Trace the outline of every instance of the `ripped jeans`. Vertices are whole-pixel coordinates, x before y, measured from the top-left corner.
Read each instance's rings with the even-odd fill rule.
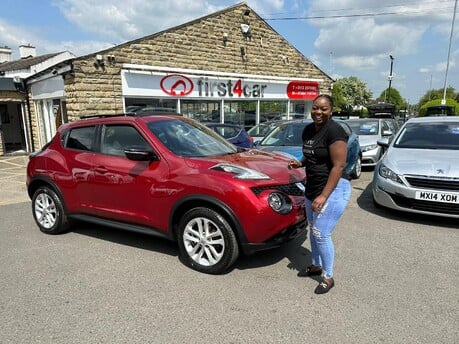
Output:
[[[313,266],[321,266],[323,272],[322,276],[327,279],[333,278],[334,252],[334,247],[331,235],[339,219],[343,213],[347,205],[351,195],[351,186],[348,180],[341,178],[333,191],[329,196],[321,212],[312,212],[312,201],[306,198],[305,201],[306,212],[310,234],[312,261]]]

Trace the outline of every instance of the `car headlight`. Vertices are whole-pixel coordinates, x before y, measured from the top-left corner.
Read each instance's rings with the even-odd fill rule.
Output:
[[[384,178],[398,183],[403,184],[403,183],[399,176],[393,171],[389,168],[383,164],[381,164],[378,171],[379,175]]]
[[[282,214],[286,214],[290,212],[292,210],[293,206],[291,201],[289,197],[281,193],[277,192],[272,192],[268,197],[268,203],[271,208],[276,212]]]
[[[373,144],[371,145],[362,146],[361,148],[362,152],[370,151],[371,150],[376,149],[378,148],[378,144]]]
[[[210,169],[229,173],[234,174],[234,178],[246,180],[253,180],[272,179],[263,173],[250,169],[244,167],[226,163],[222,163],[211,167]]]

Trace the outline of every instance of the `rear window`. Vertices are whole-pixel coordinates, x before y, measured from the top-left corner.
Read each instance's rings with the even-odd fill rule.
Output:
[[[440,105],[438,106],[431,106],[427,108],[425,116],[454,116],[455,114],[455,108],[451,106],[444,105]]]
[[[394,144],[395,147],[402,148],[436,149],[448,149],[455,150],[459,149],[459,123],[447,122],[440,122],[436,123],[411,123],[407,124],[401,133],[397,138]]]
[[[360,121],[351,121],[347,122],[354,132],[358,135],[377,135],[379,131],[379,121],[370,120],[368,121],[362,121],[358,120]]]
[[[94,149],[93,145],[94,141],[95,130],[95,126],[89,126],[87,127],[80,127],[71,129],[66,136],[64,142],[64,147],[71,149],[81,150],[86,151],[93,151]]]

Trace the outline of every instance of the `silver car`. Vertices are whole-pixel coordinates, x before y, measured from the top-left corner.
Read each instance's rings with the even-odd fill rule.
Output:
[[[352,129],[355,134],[358,135],[362,154],[362,166],[367,166],[374,167],[382,156],[385,148],[377,144],[378,140],[384,137],[392,138],[395,133],[388,124],[389,119],[373,118],[368,119],[351,119],[346,121]]]
[[[387,151],[375,167],[372,185],[372,192],[375,205],[413,213],[436,215],[454,218],[459,218],[459,117],[455,116],[448,117],[424,117],[411,119],[402,126],[397,135],[389,144],[388,138],[377,141],[381,145],[387,147]]]

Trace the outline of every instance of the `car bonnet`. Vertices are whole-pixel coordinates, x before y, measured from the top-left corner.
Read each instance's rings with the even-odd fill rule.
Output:
[[[360,146],[365,146],[375,144],[377,144],[377,141],[382,137],[380,137],[377,135],[359,135],[359,140]]]
[[[238,153],[216,157],[198,158],[185,158],[186,164],[191,168],[209,168],[220,163],[225,163],[243,167],[261,172],[281,184],[287,184],[304,180],[305,176],[304,169],[288,169],[289,157],[269,152],[265,152],[255,149],[250,149]]]
[[[280,153],[289,155],[294,158],[298,160],[301,160],[303,155],[302,148],[301,146],[263,146],[259,149],[262,149],[263,151],[276,152],[280,152]]]
[[[431,149],[415,149],[391,147],[387,152],[382,162],[387,166],[399,174],[405,174],[429,176],[444,177],[452,177],[459,178],[459,157],[456,153],[456,157],[453,153],[458,151]]]

